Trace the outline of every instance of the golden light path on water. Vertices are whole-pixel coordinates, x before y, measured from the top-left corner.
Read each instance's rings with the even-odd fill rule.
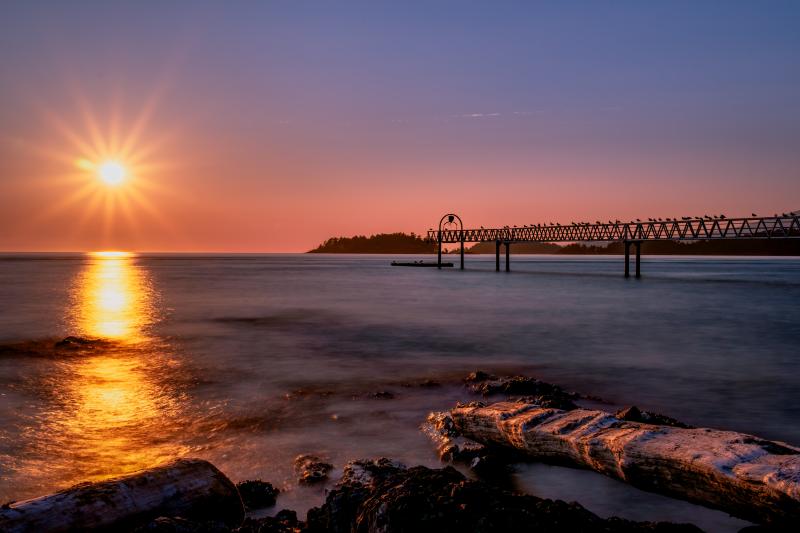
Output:
[[[84,269],[75,280],[68,314],[71,330],[83,337],[108,341],[58,362],[59,372],[53,381],[54,401],[48,412],[44,413],[42,437],[52,446],[61,452],[61,459],[54,460],[63,472],[63,481],[96,480],[149,467],[179,455],[182,451],[168,438],[176,430],[181,397],[168,378],[175,365],[166,346],[148,335],[158,317],[157,296],[148,276],[132,254],[103,252],[91,254]]]
[[[87,268],[78,279],[73,295],[75,324],[84,335],[130,343],[142,340],[147,328],[153,323],[155,315],[153,290],[144,275],[135,264],[133,255],[125,252],[95,252],[90,255],[90,261]]]

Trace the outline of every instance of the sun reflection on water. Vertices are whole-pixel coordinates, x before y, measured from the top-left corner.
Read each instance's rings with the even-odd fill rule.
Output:
[[[130,342],[143,340],[148,328],[155,320],[154,291],[140,267],[135,264],[135,256],[125,252],[96,252],[91,254],[88,267],[78,280],[75,289],[73,310],[75,326],[85,335]]]
[[[49,465],[64,484],[113,476],[152,466],[181,454],[182,450],[173,440],[180,426],[179,415],[183,398],[174,381],[178,366],[167,344],[151,334],[150,329],[157,320],[157,295],[147,271],[138,264],[135,255],[119,252],[90,253],[85,269],[76,277],[68,319],[72,331],[91,339],[99,339],[99,343],[79,347],[76,352],[54,362],[56,368],[45,387],[51,391],[52,401],[47,409],[39,415],[40,423],[33,438],[46,458]]]

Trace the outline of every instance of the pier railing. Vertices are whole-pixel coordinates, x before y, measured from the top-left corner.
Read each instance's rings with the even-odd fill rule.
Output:
[[[656,240],[675,240],[761,239],[778,238],[800,238],[800,216],[793,214],[788,216],[768,217],[728,218],[633,222],[619,222],[563,225],[559,224],[538,224],[520,227],[448,229],[428,231],[428,238],[445,243],[476,242],[569,242],[594,241],[609,242],[631,240],[649,241]]]
[[[510,271],[510,244],[522,242],[623,242],[625,246],[625,276],[629,276],[629,264],[630,246],[634,244],[636,253],[636,277],[640,275],[641,242],[650,241],[683,241],[751,239],[783,239],[800,238],[800,212],[769,217],[754,216],[737,218],[715,217],[685,217],[681,219],[650,219],[646,222],[639,220],[628,222],[615,221],[590,223],[572,223],[568,225],[551,223],[495,228],[450,228],[441,226],[447,216],[451,222],[458,218],[454,215],[445,215],[440,222],[438,230],[428,230],[428,239],[438,242],[440,264],[442,243],[459,243],[461,247],[461,269],[464,269],[464,243],[481,242],[496,242],[496,270],[500,271],[500,245],[505,245],[506,261],[506,271]]]

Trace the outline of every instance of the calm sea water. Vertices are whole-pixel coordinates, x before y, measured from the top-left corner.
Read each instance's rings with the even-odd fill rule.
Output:
[[[526,373],[609,401],[608,409],[631,404],[668,414],[691,424],[734,429],[800,445],[800,380],[796,379],[800,325],[800,259],[644,257],[644,279],[623,279],[620,257],[512,256],[513,273],[494,273],[494,257],[467,257],[467,271],[389,267],[390,257],[294,255],[210,256],[172,255],[0,255],[0,501],[21,500],[86,480],[124,473],[181,455],[208,458],[235,480],[261,477],[287,489],[277,504],[303,512],[324,499],[324,487],[301,488],[295,485],[291,459],[302,452],[322,455],[340,468],[348,459],[388,455],[410,464],[438,465],[432,445],[418,428],[427,413],[471,398],[458,381],[472,369]],[[692,521],[711,531],[735,531],[744,524],[721,513],[643,492],[591,472],[533,464],[519,465],[508,483],[537,495],[579,501],[597,513],[646,520]],[[91,351],[52,350],[52,342],[68,335],[108,338],[108,344]],[[422,386],[429,378],[442,383],[439,387]]]

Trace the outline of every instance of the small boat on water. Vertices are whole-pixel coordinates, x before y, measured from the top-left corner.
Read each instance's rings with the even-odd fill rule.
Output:
[[[396,266],[419,267],[437,267],[439,263],[431,262],[418,261],[408,262],[396,261],[392,261],[391,266]],[[440,264],[443,267],[453,267],[453,262],[444,262]]]

